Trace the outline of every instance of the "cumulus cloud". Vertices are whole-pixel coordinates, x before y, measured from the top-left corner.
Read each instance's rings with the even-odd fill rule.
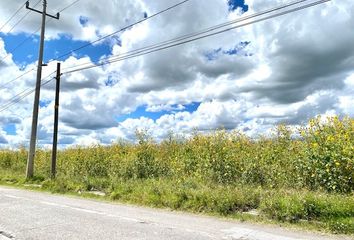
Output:
[[[254,30],[258,33],[263,30],[268,30],[268,34],[262,34],[262,40],[268,47],[264,48],[261,53],[272,72],[270,76],[258,86],[252,85],[243,89],[253,91],[256,97],[266,97],[278,103],[290,103],[304,100],[309,95],[319,90],[338,89],[344,89],[344,80],[348,75],[354,64],[354,60],[353,55],[354,49],[353,45],[349,43],[350,39],[354,37],[353,32],[348,30],[354,27],[352,9],[353,3],[340,4],[338,0],[325,5],[326,6],[317,7],[294,14],[290,17],[282,17],[281,21],[272,21],[265,23],[253,25]]]
[[[124,26],[128,23],[132,23],[144,17],[144,6],[142,1],[130,1],[126,0],[122,1],[108,1],[103,4],[99,1],[92,1],[81,1],[62,12],[59,20],[51,20],[47,25],[47,38],[56,38],[60,37],[60,34],[71,35],[74,39],[89,40],[94,40],[99,36],[109,33]],[[25,32],[30,33],[37,29],[40,24],[41,18],[39,14],[32,12],[21,24],[13,30],[13,33]],[[0,17],[1,22],[5,22],[19,7],[20,5],[19,1],[5,0],[1,2]],[[47,12],[53,15],[72,4],[75,1],[69,0],[63,0],[61,1],[48,1]],[[18,17],[13,19],[4,29],[3,32],[9,31],[14,24],[28,11],[23,8]],[[87,19],[85,26],[82,25],[80,21],[83,17]],[[30,6],[33,8],[38,1],[34,0],[30,2]],[[37,10],[42,10],[42,5],[41,3],[36,6]]]
[[[0,145],[3,144],[7,144],[8,142],[4,136],[0,135]]]
[[[316,115],[333,113],[353,116],[354,92],[354,46],[352,42],[354,38],[354,2],[334,0],[328,3],[216,36],[167,50],[93,69],[62,75],[60,121],[60,143],[64,145],[103,143],[108,144],[120,138],[133,139],[136,129],[148,129],[156,138],[163,138],[171,131],[188,134],[194,130],[207,131],[218,128],[239,129],[253,136],[263,133],[276,124],[284,122],[295,125],[305,122]],[[234,19],[241,15],[257,12],[287,2],[282,0],[272,1],[245,0],[249,12],[244,13],[245,9],[238,8],[232,12],[226,1],[193,1],[121,33],[118,38],[98,44],[109,44],[111,51],[108,55],[121,53],[190,33]],[[82,1],[62,13],[61,21],[51,21],[48,25],[47,38],[60,38],[65,35],[77,40],[90,41],[143,18],[146,12],[148,16],[177,2],[172,0],[142,1],[109,1],[105,4],[91,0]],[[22,100],[12,108],[1,113],[0,123],[3,128],[8,124],[16,124],[16,136],[0,135],[11,144],[18,144],[28,140],[31,121],[33,95]],[[46,104],[40,110],[39,136],[43,145],[51,143],[54,105],[54,80],[42,88],[41,98]],[[20,91],[34,87],[35,71],[0,89],[0,103],[4,104]],[[0,85],[29,70],[36,68],[36,63],[28,63],[24,68],[15,64],[11,55],[0,66]],[[4,22],[19,5],[14,1],[6,0],[0,3],[0,21]],[[30,33],[38,26],[39,16],[32,14],[14,33],[24,32]],[[142,106],[149,112],[164,113],[157,119],[149,118],[148,114],[142,117],[132,117],[120,122],[120,117],[133,113]],[[63,69],[90,62],[90,58],[74,55],[62,62]],[[48,8],[53,12],[69,4],[70,0],[49,2]],[[55,64],[50,64],[44,71],[43,77],[55,72]],[[188,106],[194,102],[201,103],[196,110],[188,110]],[[0,39],[0,56],[5,56],[4,42]],[[244,48],[238,48],[242,42],[250,42]]]

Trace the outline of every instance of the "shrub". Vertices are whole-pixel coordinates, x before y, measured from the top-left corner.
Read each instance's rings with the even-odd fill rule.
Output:
[[[309,126],[301,129],[300,132],[306,144],[304,151],[305,158],[301,163],[301,173],[304,180],[304,185],[312,189],[323,189],[327,191],[342,192],[352,192],[354,188],[354,120],[349,118],[345,118],[341,120],[337,117],[328,118],[324,123],[319,117],[310,121]]]

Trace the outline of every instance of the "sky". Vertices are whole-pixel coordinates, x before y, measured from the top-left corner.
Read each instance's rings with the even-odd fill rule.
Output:
[[[196,131],[206,133],[216,129],[237,130],[253,137],[268,133],[275,125],[284,123],[296,127],[319,115],[327,116],[336,115],[354,117],[354,1],[333,0],[324,4],[276,18],[257,23],[176,47],[103,66],[63,75],[61,79],[61,92],[59,120],[59,146],[63,148],[80,145],[109,144],[122,139],[134,141],[136,130],[145,130],[156,139],[165,139],[171,132],[187,136]],[[289,2],[284,0],[190,0],[182,5],[125,30],[111,37],[63,57],[61,61],[63,69],[86,63],[97,63],[104,58],[198,31],[219,24],[265,10]],[[56,58],[92,41],[152,15],[175,4],[181,0],[101,0],[81,0],[61,13],[60,19],[48,21],[46,27],[44,62],[50,62],[43,70],[43,77],[51,77],[56,68]],[[0,110],[18,93],[35,87],[36,70],[38,54],[39,33],[32,34],[40,27],[41,15],[32,12],[10,32],[11,27],[28,11],[23,8],[8,24],[4,24],[25,0],[1,0],[0,8]],[[17,148],[21,146],[28,146],[31,126],[33,99],[33,94],[0,113],[0,148]],[[55,80],[41,88],[41,94],[37,144],[42,147],[49,147],[52,141],[55,86]],[[53,14],[71,4],[74,0],[48,0],[48,13]],[[33,69],[35,70],[8,84],[4,84]],[[37,1],[31,0],[30,6],[34,6]],[[26,39],[20,47],[13,50]],[[35,8],[42,8],[40,3]]]

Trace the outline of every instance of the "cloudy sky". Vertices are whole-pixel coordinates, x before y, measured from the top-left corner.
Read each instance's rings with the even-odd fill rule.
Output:
[[[336,114],[354,117],[354,1],[333,0],[328,3],[226,32],[222,34],[161,51],[104,66],[62,75],[59,138],[61,147],[99,143],[108,144],[119,139],[134,139],[136,129],[147,129],[156,139],[162,139],[171,131],[181,134],[187,134],[197,129],[203,132],[218,128],[238,129],[252,136],[266,132],[276,124],[283,123],[298,125],[319,114],[328,115]],[[6,108],[12,97],[35,86],[39,36],[36,32],[40,26],[41,16],[36,13],[29,13],[21,23],[12,28],[27,12],[24,7],[8,24],[4,25],[26,0],[0,0],[0,147],[17,147],[21,145],[28,145],[30,132],[33,102],[33,94]],[[63,69],[86,63],[96,63],[107,57],[116,55],[188,34],[287,3],[290,0],[191,0],[183,4],[113,36],[62,58]],[[56,69],[56,58],[92,41],[152,15],[177,3],[182,0],[81,0],[63,11],[59,20],[49,20],[47,24],[44,62],[51,62],[43,70],[43,78],[51,74]],[[41,95],[38,132],[38,145],[48,146],[52,141],[55,81],[42,87]],[[53,14],[70,5],[74,0],[48,0],[48,12]],[[38,0],[31,0],[29,5],[34,6]],[[40,3],[35,8],[42,8]],[[25,73],[23,77],[15,79]]]

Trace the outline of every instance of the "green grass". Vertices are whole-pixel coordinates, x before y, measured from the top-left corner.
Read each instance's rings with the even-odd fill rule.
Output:
[[[318,192],[303,190],[266,189],[242,185],[237,186],[207,185],[195,179],[187,179],[179,182],[168,179],[161,179],[131,180],[106,183],[104,179],[92,179],[86,183],[73,181],[61,178],[54,180],[37,180],[25,181],[23,176],[14,178],[2,177],[0,183],[35,190],[48,191],[54,193],[79,195],[83,197],[96,198],[138,205],[199,213],[238,219],[244,221],[267,223],[281,223],[287,226],[294,226],[327,232],[345,234],[354,234],[354,196],[348,195]],[[103,197],[96,196],[87,191],[98,189],[107,195]],[[259,215],[255,216],[247,214],[251,210],[256,210]],[[37,184],[43,185],[39,190]]]
[[[37,150],[35,165],[36,177],[26,182],[24,175],[26,164],[27,152],[24,148],[16,151],[4,150],[0,151],[0,183],[18,186],[26,184],[40,184],[42,190],[58,193],[81,193],[86,196],[92,196],[89,191],[96,190],[104,192],[109,200],[155,207],[210,214],[247,220],[283,223],[287,225],[306,227],[334,233],[354,234],[354,168],[354,120],[349,118],[331,118],[324,122],[317,119],[312,120],[307,127],[302,127],[293,132],[285,126],[279,126],[272,136],[253,139],[237,132],[216,131],[207,135],[196,134],[187,139],[173,135],[160,143],[156,142],[144,132],[137,132],[137,144],[121,141],[109,146],[76,147],[58,152],[58,176],[56,180],[50,180],[50,151]],[[260,214],[256,217],[246,213],[251,210],[255,210]],[[302,137],[293,138],[294,133]]]

